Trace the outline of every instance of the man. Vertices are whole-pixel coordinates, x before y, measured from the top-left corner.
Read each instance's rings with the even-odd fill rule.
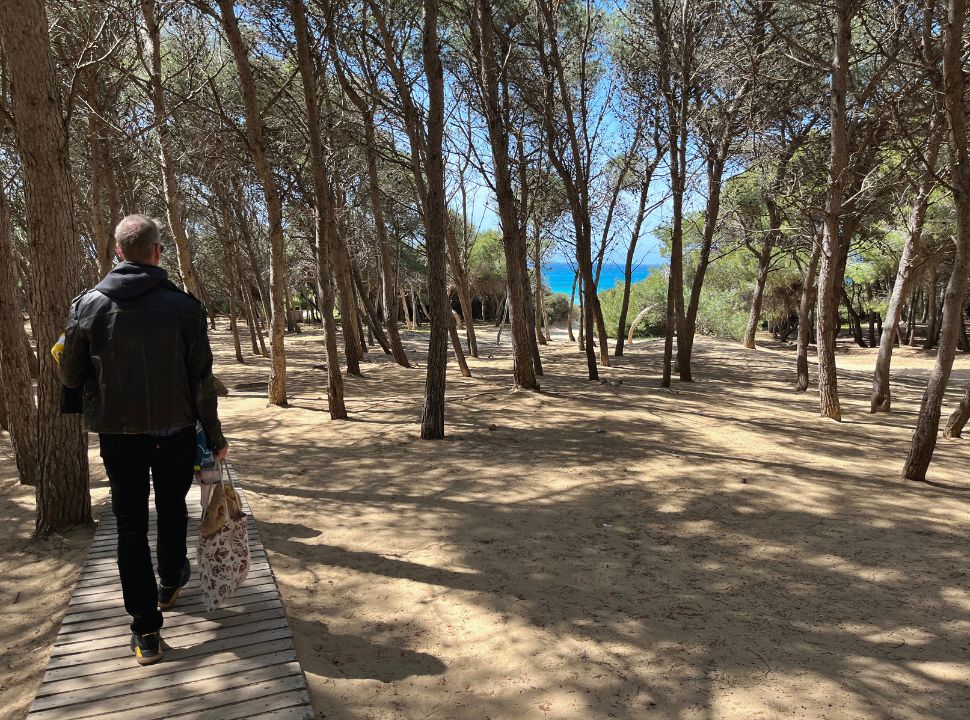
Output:
[[[149,665],[162,659],[160,631],[164,620],[159,609],[173,607],[191,572],[186,552],[187,509],[186,496],[192,482],[196,451],[196,419],[201,422],[213,451],[221,461],[229,450],[219,422],[205,312],[200,302],[174,285],[159,264],[163,248],[156,223],[143,215],[128,215],[116,226],[115,235],[120,262],[95,288],[76,298],[70,310],[61,361],[62,382],[69,388],[82,388],[84,415],[90,431],[99,433],[101,455],[110,481],[112,506],[118,525],[118,564],[126,610],[132,617],[130,646],[140,664]],[[156,551],[160,584],[156,584],[148,542],[149,470],[154,484],[158,527]]]

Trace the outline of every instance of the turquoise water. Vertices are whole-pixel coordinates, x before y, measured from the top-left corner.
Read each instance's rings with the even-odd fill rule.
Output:
[[[543,283],[551,292],[569,295],[572,291],[574,272],[567,262],[553,262],[543,265]],[[622,284],[624,277],[624,269],[622,264],[605,262],[602,271],[598,287],[600,291],[612,289],[618,282]],[[650,272],[651,266],[644,264],[633,269],[631,280],[635,283],[645,279]]]

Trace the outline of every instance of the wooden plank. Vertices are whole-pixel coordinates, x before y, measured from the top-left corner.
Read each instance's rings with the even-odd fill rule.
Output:
[[[311,720],[316,716],[310,706],[308,693],[291,691],[236,704],[193,713],[192,720],[238,720],[242,719],[281,720]],[[181,715],[183,719],[188,715]]]
[[[116,685],[133,685],[148,676],[157,677],[176,675],[205,666],[232,665],[238,660],[265,655],[273,655],[292,651],[292,643],[287,639],[263,642],[254,646],[246,645],[212,654],[178,658],[166,657],[159,664],[145,668],[131,662],[125,663],[111,673],[55,678],[44,682],[37,693],[38,697],[90,687]]]
[[[187,704],[193,709],[199,707],[198,696],[210,695],[214,689],[223,692],[272,681],[285,682],[286,677],[299,676],[300,668],[296,661],[282,664],[257,666],[253,669],[231,674],[186,681],[180,676],[177,684],[167,683],[153,689],[139,686],[137,693],[124,693],[98,697],[84,702],[72,703],[70,694],[48,697],[43,701],[48,707],[35,710],[31,713],[34,720],[46,720],[53,717],[60,717],[67,710],[75,717],[110,714],[115,712],[136,710],[139,720],[168,717],[165,706],[181,703],[183,707]],[[138,705],[133,708],[133,699]]]
[[[163,638],[165,642],[178,644],[175,640],[188,636],[210,631],[216,632],[233,627],[248,627],[265,620],[286,620],[282,608],[274,607],[263,611],[252,611],[234,618],[229,618],[218,622],[202,620],[196,623],[172,627],[167,625],[164,629]],[[117,647],[117,630],[116,632],[98,637],[90,633],[83,634],[81,640],[68,644],[55,646],[52,656],[66,656]]]
[[[128,646],[130,619],[124,610],[116,558],[117,524],[110,514],[102,518],[60,628],[44,678],[28,717],[32,720],[129,720],[133,715],[148,720],[178,717],[187,720],[234,720],[238,718],[261,718],[265,720],[308,720],[314,717],[280,596],[244,492],[239,493],[249,517],[251,572],[242,587],[215,611],[206,614],[197,577],[189,581],[176,608],[165,613],[163,662],[147,667],[138,666]],[[197,485],[188,496],[189,522],[188,554],[194,558],[200,511]],[[155,544],[154,507],[150,505],[150,546]],[[230,465],[229,476],[238,488],[238,479]]]
[[[197,622],[204,618],[216,619],[228,617],[244,612],[250,607],[256,607],[264,610],[268,602],[275,606],[279,606],[279,596],[275,588],[256,595],[249,595],[242,598],[230,598],[212,612],[201,615],[188,614],[169,611],[165,623],[165,627],[173,627],[185,622]],[[109,617],[70,625],[62,627],[58,637],[68,641],[80,634],[106,627],[118,627],[118,619]]]
[[[177,677],[178,685],[234,674],[295,662],[296,658],[294,651],[284,651],[275,653],[250,657],[213,665],[207,664],[188,670],[181,671]],[[126,683],[113,683],[95,686],[90,683],[71,689],[37,698],[32,708],[35,712],[55,707],[92,702],[130,694],[130,686]],[[173,678],[167,674],[140,678],[138,685],[139,694],[150,690],[169,689],[173,684]]]

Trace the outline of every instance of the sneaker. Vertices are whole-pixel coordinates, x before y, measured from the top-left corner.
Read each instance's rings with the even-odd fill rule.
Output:
[[[191,566],[187,559],[182,569],[182,571],[178,586],[172,587],[168,587],[164,585],[159,585],[158,598],[158,607],[162,609],[168,609],[175,606],[179,596],[180,591],[186,584],[191,576]]]
[[[137,662],[141,665],[148,665],[153,664],[161,660],[163,655],[160,636],[158,632],[143,634],[131,633],[130,646],[136,657]]]

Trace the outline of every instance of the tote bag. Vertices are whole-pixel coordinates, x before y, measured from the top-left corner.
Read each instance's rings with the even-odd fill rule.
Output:
[[[242,510],[239,498],[231,484],[227,483],[220,463],[220,482],[212,486],[212,491],[203,513],[198,544],[197,562],[204,602],[207,610],[213,610],[234,593],[247,578],[250,565],[248,530],[248,518]]]

